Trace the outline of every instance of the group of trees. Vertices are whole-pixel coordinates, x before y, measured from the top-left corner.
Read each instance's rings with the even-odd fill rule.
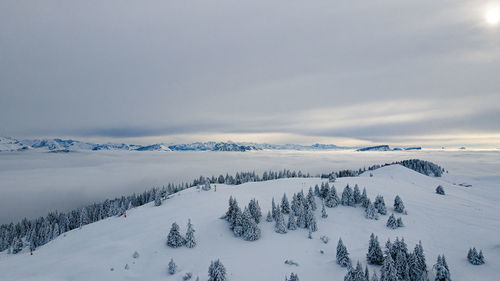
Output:
[[[445,170],[437,164],[427,161],[418,159],[409,159],[411,160],[406,160],[388,163],[381,165],[374,165],[367,168],[361,168],[357,170],[342,170],[337,172],[333,172],[326,174],[322,174],[321,177],[331,179],[343,177],[354,177],[359,175],[367,171],[372,171],[386,166],[398,164],[413,170],[417,172],[428,176],[441,177]]]
[[[172,224],[171,228],[167,237],[167,243],[166,241],[167,246],[174,248],[185,246],[188,248],[194,248],[196,245],[196,240],[194,234],[195,231],[192,224],[190,218],[188,221],[186,234],[184,238],[180,232],[178,224],[176,222],[172,223]]]
[[[481,251],[480,249],[479,254],[474,246],[473,248],[469,249],[467,256],[468,261],[472,264],[475,265],[480,265],[485,263],[484,255],[483,255],[482,249]]]
[[[386,244],[385,252],[383,252],[378,241],[378,237],[372,233],[370,237],[368,252],[366,258],[368,264],[381,265],[380,272],[380,280],[375,272],[370,279],[369,273],[366,267],[364,273],[362,267],[359,261],[354,269],[349,258],[347,250],[340,238],[337,248],[337,263],[344,267],[348,267],[348,271],[345,277],[345,281],[428,281],[428,272],[423,248],[421,242],[415,246],[413,252],[409,252],[404,239],[400,240],[396,237],[396,241],[392,244],[389,239]],[[436,274],[436,281],[450,281],[449,276],[449,270],[444,257],[439,256],[437,264],[435,266]]]
[[[106,200],[101,203],[97,203],[75,210],[66,213],[50,212],[47,216],[32,220],[23,219],[22,221],[14,225],[13,223],[0,225],[0,252],[6,249],[10,249],[12,253],[19,253],[24,247],[29,246],[29,250],[33,251],[38,247],[47,243],[63,233],[109,217],[122,215],[129,209],[155,200],[156,194],[159,194],[158,189],[153,189],[140,194],[136,194],[126,197],[116,198],[112,200]]]
[[[395,228],[403,227],[404,225],[401,217],[395,218],[394,214],[391,214],[388,219],[386,226],[391,229],[397,229]]]
[[[261,235],[261,231],[257,224],[260,223],[262,216],[261,209],[257,200],[252,198],[247,208],[246,206],[243,213],[238,205],[237,200],[230,196],[229,202],[229,206],[224,218],[229,222],[230,228],[233,232],[235,236],[240,237],[247,241],[254,241],[259,239]]]
[[[314,193],[312,188],[310,188],[306,196],[303,191],[294,193],[290,204],[285,193],[281,200],[281,204],[276,204],[273,197],[272,202],[271,211],[268,215],[267,221],[275,221],[275,232],[282,234],[287,233],[288,230],[295,230],[298,228],[308,229],[310,233],[314,232],[318,230],[315,214],[314,213],[317,209]],[[285,224],[285,216],[288,215],[288,222]]]

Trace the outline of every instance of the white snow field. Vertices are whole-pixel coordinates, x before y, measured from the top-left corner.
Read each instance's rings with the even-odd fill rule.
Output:
[[[365,219],[362,207],[339,206],[327,210],[329,216],[325,219],[320,217],[320,208],[315,212],[319,230],[313,234],[313,239],[308,239],[306,230],[300,229],[283,234],[274,233],[273,224],[263,221],[259,225],[262,231],[261,240],[248,242],[234,236],[229,229],[228,223],[220,218],[227,210],[229,196],[236,198],[241,208],[252,198],[257,198],[264,216],[271,207],[272,196],[279,202],[285,191],[290,200],[294,193],[321,183],[321,178],[286,179],[229,186],[217,184],[216,191],[200,191],[193,188],[181,192],[164,201],[162,206],[156,207],[151,203],[128,211],[127,217],[113,217],[73,230],[38,248],[32,256],[26,250],[16,255],[0,254],[0,280],[52,280],[181,280],[184,273],[193,272],[193,279],[207,280],[210,261],[219,258],[225,266],[230,280],[239,281],[254,280],[283,280],[285,275],[295,272],[302,281],[342,281],[347,271],[335,263],[335,251],[338,239],[342,237],[353,261],[360,260],[364,267],[369,238],[372,232],[377,235],[382,248],[388,238],[404,237],[410,251],[420,239],[423,244],[428,268],[432,268],[438,255],[445,254],[454,281],[499,280],[500,258],[500,191],[496,177],[470,178],[449,173],[440,178],[430,178],[396,164],[373,171],[373,178],[366,173],[359,177],[338,179],[334,184],[339,195],[347,184],[358,184],[360,188],[366,187],[369,198],[373,201],[377,194],[383,195],[388,209],[388,215],[372,220]],[[172,223],[177,221],[184,235],[189,217],[194,225],[198,245],[191,249],[185,247],[173,249],[166,246],[166,238]],[[392,205],[395,195],[400,195],[409,214],[402,216],[405,226],[392,231],[385,226],[388,217],[393,211]],[[485,265],[475,266],[466,260],[467,251],[472,246],[483,250],[486,260]],[[167,272],[168,263],[172,257],[180,269],[177,274],[171,276]],[[446,196],[436,195],[435,189],[439,184],[445,186]],[[283,263],[287,258],[298,262],[300,266],[291,266]],[[323,235],[329,236],[330,242],[325,244],[318,239]],[[473,187],[466,187],[453,184],[468,181]],[[369,266],[371,275],[375,269],[380,277],[379,266]],[[135,250],[141,255],[136,260],[132,256]]]

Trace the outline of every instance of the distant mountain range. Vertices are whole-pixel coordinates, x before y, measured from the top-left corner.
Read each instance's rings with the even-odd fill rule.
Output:
[[[423,148],[419,147],[411,147],[401,148],[399,147],[391,148],[387,145],[377,145],[379,146],[375,146],[365,147],[357,149],[357,151],[398,151],[407,150],[405,151],[414,150],[420,150]]]
[[[197,142],[186,144],[174,144],[160,143],[148,145],[122,144],[112,143],[100,144],[68,139],[61,139],[57,138],[51,139],[35,139],[19,140],[9,137],[0,137],[0,152],[9,152],[33,150],[54,153],[61,153],[79,151],[181,151],[238,151],[242,152],[256,150],[343,150],[372,151],[407,150],[420,149],[420,147],[402,148],[395,148],[391,149],[388,145],[375,146],[362,148],[358,147],[343,147],[332,144],[317,144],[309,145],[287,144],[280,145],[263,143],[242,142],[238,143],[229,141],[227,142]]]

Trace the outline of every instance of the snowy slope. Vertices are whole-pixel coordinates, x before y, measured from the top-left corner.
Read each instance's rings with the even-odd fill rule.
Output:
[[[110,218],[72,231],[61,236],[36,250],[32,257],[26,252],[15,255],[0,254],[0,280],[180,280],[184,273],[191,272],[202,280],[207,280],[207,270],[211,260],[220,258],[229,273],[230,280],[283,280],[285,275],[291,272],[298,273],[300,280],[343,280],[346,270],[335,263],[335,249],[338,238],[342,237],[353,261],[360,260],[365,264],[369,235],[374,232],[383,246],[388,238],[404,237],[410,250],[422,239],[429,268],[434,264],[438,254],[445,253],[453,281],[484,280],[498,280],[498,269],[500,265],[500,208],[495,201],[499,192],[497,188],[475,186],[468,188],[452,184],[455,180],[454,175],[447,175],[443,178],[431,178],[397,165],[382,168],[355,178],[339,178],[335,184],[337,192],[341,193],[346,184],[364,186],[372,201],[377,194],[383,195],[390,215],[394,196],[399,193],[405,204],[409,215],[403,215],[405,227],[393,230],[384,227],[388,216],[383,216],[377,221],[364,219],[362,207],[353,208],[341,206],[327,210],[329,217],[325,219],[320,218],[319,209],[316,214],[319,230],[313,234],[313,240],[307,239],[307,232],[301,229],[282,235],[274,232],[272,223],[261,222],[262,238],[254,242],[247,242],[233,236],[224,220],[218,218],[226,212],[229,195],[235,197],[242,208],[253,197],[258,199],[264,215],[270,208],[273,195],[279,202],[284,191],[290,199],[293,193],[321,183],[321,179],[286,179],[233,186],[217,185],[217,191],[201,191],[190,189],[180,192],[157,207],[150,204],[129,211],[126,218],[122,217]],[[195,228],[198,245],[192,249],[183,248],[173,249],[164,245],[172,222],[177,222],[185,233],[188,217],[192,220]],[[480,266],[473,266],[466,261],[467,250],[472,246],[483,249],[487,264]],[[171,257],[179,265],[180,272],[172,276],[167,275],[167,265]],[[447,195],[442,197],[434,193],[434,188],[440,184],[445,187]],[[298,267],[283,264],[285,259],[292,259],[300,263]],[[331,240],[326,246],[318,238],[326,234]],[[137,259],[131,258],[134,251],[138,251],[141,256]],[[371,273],[379,267],[370,266]],[[124,269],[125,264],[129,265],[129,270]]]

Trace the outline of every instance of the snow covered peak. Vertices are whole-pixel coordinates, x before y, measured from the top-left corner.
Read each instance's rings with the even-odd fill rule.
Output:
[[[10,152],[15,151],[19,151],[26,150],[30,148],[29,146],[15,139],[7,137],[0,137],[0,152],[6,151]]]

